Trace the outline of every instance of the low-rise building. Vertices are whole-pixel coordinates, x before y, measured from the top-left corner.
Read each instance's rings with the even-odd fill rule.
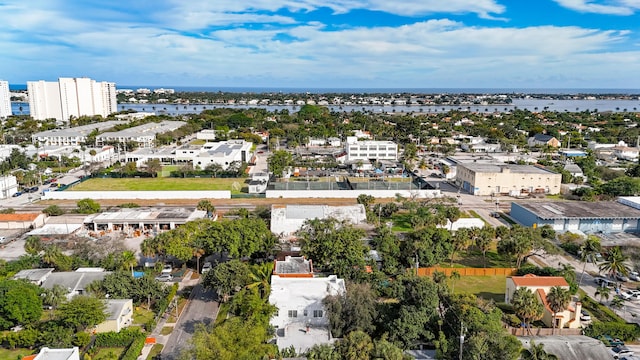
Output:
[[[59,286],[67,290],[67,299],[70,299],[77,295],[82,295],[86,294],[86,287],[90,284],[95,281],[103,280],[110,272],[100,268],[80,268],[75,271],[69,272],[53,272],[45,279],[41,286],[46,289],[52,289],[56,286]]]
[[[105,321],[97,325],[94,329],[96,333],[111,332],[118,332],[132,324],[133,307],[133,303],[132,299],[110,299],[106,301],[106,311],[107,317]]]
[[[529,147],[544,146],[548,146],[557,148],[561,146],[560,141],[554,137],[550,135],[544,134],[536,134],[528,139],[528,143]]]
[[[0,198],[5,199],[12,197],[18,190],[18,185],[16,177],[12,175],[9,175],[0,177]]]
[[[90,134],[95,131],[101,132],[113,128],[117,125],[122,125],[128,123],[125,121],[106,121],[86,125],[63,129],[55,129],[36,133],[32,135],[32,143],[48,146],[53,146],[80,145],[86,142],[89,135]]]
[[[350,162],[376,160],[398,160],[398,146],[394,142],[388,141],[377,141],[369,140],[367,141],[357,141],[347,142],[346,147],[347,158],[346,161]]]
[[[155,143],[156,135],[172,131],[174,131],[187,124],[186,122],[178,121],[163,121],[158,123],[152,122],[130,128],[115,132],[106,132],[96,136],[96,145],[99,146],[107,145],[111,143],[124,143],[133,142],[137,143],[140,148],[148,148],[155,147]]]
[[[279,235],[283,237],[290,236],[299,230],[307,220],[318,219],[335,218],[342,221],[346,221],[352,224],[359,224],[366,221],[366,211],[362,204],[356,205],[339,206],[319,205],[273,205],[271,212],[271,231],[275,234]]]
[[[271,292],[269,298],[269,303],[277,307],[277,311],[270,321],[271,325],[276,328],[276,343],[281,350],[293,346],[297,353],[303,353],[314,345],[319,344],[329,344],[333,342],[329,328],[329,320],[323,303],[324,297],[342,295],[346,293],[345,281],[334,275],[326,277],[311,278],[307,277],[283,277],[274,274],[271,278]]]
[[[0,230],[26,230],[33,229],[41,227],[45,224],[46,215],[42,213],[13,213],[11,214],[0,214]]]
[[[47,347],[40,348],[39,354],[28,356],[23,358],[23,360],[80,360],[80,355],[79,348],[75,347],[68,349],[51,349]]]
[[[517,276],[507,277],[506,282],[505,302],[511,305],[515,291],[520,288],[526,288],[533,292],[539,301],[543,304],[544,312],[542,320],[547,327],[554,327],[554,321],[556,328],[562,328],[566,327],[575,329],[581,327],[580,315],[582,306],[580,302],[571,302],[568,307],[564,311],[554,314],[549,305],[546,298],[551,288],[557,286],[568,291],[570,288],[568,283],[563,277],[557,276],[538,276],[531,274],[523,276]]]
[[[151,208],[144,209],[122,209],[119,211],[110,211],[87,216],[84,221],[85,226],[91,231],[122,231],[128,233],[132,233],[136,232],[152,234],[165,230],[170,230],[187,222],[207,217],[207,212],[203,210],[199,210],[180,208],[169,209]]]
[[[617,146],[613,148],[613,155],[617,158],[621,160],[632,161],[637,161],[639,157],[640,152],[640,148],[631,147],[623,146]]]
[[[40,269],[28,269],[22,270],[15,274],[13,277],[14,280],[26,280],[35,285],[41,286],[51,273],[53,273],[54,268],[44,268]]]
[[[483,196],[495,195],[505,193],[521,192],[532,193],[557,194],[560,193],[561,185],[561,174],[556,173],[537,166],[527,165],[498,164],[465,163],[457,165],[456,184],[462,189],[474,195]]]

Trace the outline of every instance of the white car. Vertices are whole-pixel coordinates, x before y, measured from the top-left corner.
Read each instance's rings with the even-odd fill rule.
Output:
[[[165,265],[164,265],[162,270],[161,273],[164,274],[170,274],[173,270],[172,265],[168,264],[167,264]]]
[[[630,273],[629,271],[629,279],[633,281],[640,281],[640,275],[639,273],[635,271],[631,271]]]
[[[619,345],[611,348],[609,350],[614,359],[620,359],[623,357],[632,356],[634,355],[634,351],[623,345]]]
[[[212,269],[212,265],[211,262],[205,262],[201,271],[202,274],[204,274],[211,270]]]
[[[172,280],[174,278],[169,274],[163,274],[156,277],[155,280],[163,282],[168,282]]]
[[[583,310],[581,310],[580,319],[582,321],[588,322],[592,320],[591,319],[590,315],[587,311]]]
[[[629,300],[633,298],[633,295],[624,291],[620,291],[617,295],[619,297],[624,300]]]

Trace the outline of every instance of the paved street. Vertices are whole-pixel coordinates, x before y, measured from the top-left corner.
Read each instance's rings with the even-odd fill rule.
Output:
[[[180,317],[163,349],[162,354],[163,360],[170,359],[177,359],[180,351],[186,347],[195,330],[197,324],[203,324],[207,325],[214,322],[218,312],[218,303],[215,301],[216,295],[214,291],[205,291],[199,284],[194,287],[191,295],[191,299]]]

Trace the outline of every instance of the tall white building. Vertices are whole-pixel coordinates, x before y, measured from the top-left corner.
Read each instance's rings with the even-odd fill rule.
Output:
[[[10,99],[10,94],[8,81],[4,81],[0,80],[0,119],[6,118],[12,115]]]
[[[73,117],[101,115],[105,117],[112,113],[117,111],[117,104],[115,83],[103,82],[97,82],[89,78],[61,78],[56,82],[35,81],[27,83],[31,116],[37,120],[53,118],[57,120],[66,121]]]

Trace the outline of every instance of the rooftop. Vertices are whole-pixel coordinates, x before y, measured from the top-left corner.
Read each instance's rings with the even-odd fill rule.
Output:
[[[533,213],[541,219],[549,220],[558,219],[576,218],[585,219],[618,219],[623,218],[640,219],[640,210],[634,208],[623,204],[619,202],[609,201],[599,201],[595,207],[593,203],[588,202],[566,201],[560,202],[541,202],[529,203],[521,202],[512,204],[522,207]]]
[[[459,163],[457,167],[463,167],[475,172],[486,173],[497,173],[506,172],[524,174],[542,174],[547,175],[556,173],[541,167],[530,165],[519,165],[499,163]]]
[[[297,257],[287,256],[284,261],[276,261],[275,265],[274,274],[312,274],[313,270],[311,260],[308,260],[303,257]]]
[[[277,345],[279,349],[285,349],[293,346],[297,353],[303,353],[312,347],[317,344],[331,344],[336,340],[331,337],[330,331],[326,327],[312,326],[307,329],[306,324],[302,323],[293,323],[286,326],[285,332],[285,336],[277,336]]]
[[[544,349],[547,353],[555,355],[560,359],[567,360],[611,359],[612,358],[604,344],[600,341],[586,336],[557,336],[531,337],[527,336],[518,338],[523,344],[524,348],[529,348],[532,340],[537,344],[544,344]]]
[[[40,352],[32,359],[35,360],[79,360],[79,349],[76,347],[68,349],[52,349],[45,347],[40,350]]]
[[[555,276],[537,276],[532,274],[528,274],[523,276],[514,276],[510,277],[516,286],[528,287],[565,286],[569,286],[567,282],[563,277]]]
[[[53,272],[54,268],[43,268],[41,269],[28,269],[22,270],[15,274],[13,278],[16,279],[22,279],[27,280],[31,282],[39,282],[41,281]]]
[[[38,218],[41,214],[42,213],[15,213],[11,214],[0,214],[0,222],[15,222],[13,221],[20,222],[33,221]]]
[[[128,303],[132,302],[132,299],[109,299],[106,303],[106,308],[105,312],[107,313],[107,320],[117,320],[123,312],[124,308],[126,307]]]
[[[123,209],[119,211],[107,212],[89,216],[85,219],[84,223],[102,223],[125,222],[133,222],[156,221],[161,220],[166,221],[175,220],[188,221],[200,218],[204,218],[206,215],[206,211],[181,208],[182,209],[155,209],[141,209],[133,210]]]
[[[102,131],[112,128],[117,125],[126,124],[126,121],[105,121],[86,125],[63,129],[55,129],[37,133],[33,134],[33,137],[73,137],[86,136],[90,133],[95,130]]]
[[[187,124],[186,122],[178,121],[163,121],[159,123],[152,122],[130,128],[115,132],[109,132],[98,135],[97,138],[121,138],[147,136],[154,136],[157,134],[175,130]]]

